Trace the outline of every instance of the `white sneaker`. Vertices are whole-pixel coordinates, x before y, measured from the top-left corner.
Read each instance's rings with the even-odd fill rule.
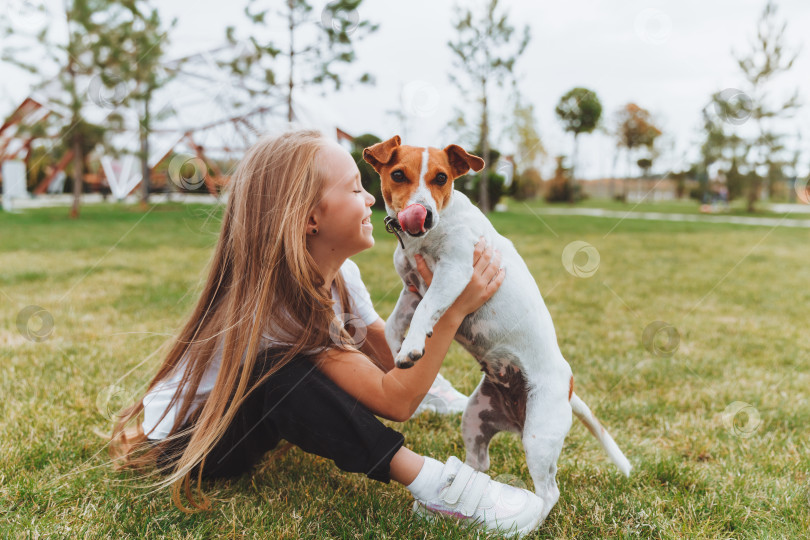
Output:
[[[432,411],[441,414],[449,414],[460,413],[464,411],[468,402],[468,397],[455,389],[450,382],[445,379],[441,374],[437,374],[437,376],[429,390],[413,414],[411,418],[416,417],[426,411]]]
[[[538,527],[542,518],[543,500],[532,492],[492,480],[486,473],[476,471],[452,455],[442,469],[439,491],[431,500],[416,499],[413,506],[414,513],[433,520],[438,516],[456,518],[510,536],[523,537]]]

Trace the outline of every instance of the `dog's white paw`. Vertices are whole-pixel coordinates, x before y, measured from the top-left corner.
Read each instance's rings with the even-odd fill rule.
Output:
[[[403,342],[400,350],[395,359],[398,367],[410,367],[425,354],[425,333],[416,331],[412,328],[408,335]]]
[[[423,346],[421,349],[412,349],[406,353],[400,351],[395,358],[395,365],[399,368],[409,368],[425,354],[425,350]],[[403,350],[406,350],[403,346]]]
[[[545,520],[551,510],[559,500],[560,494],[559,488],[554,480],[547,482],[542,482],[538,485],[536,484],[535,493],[544,500],[544,506],[542,519]]]

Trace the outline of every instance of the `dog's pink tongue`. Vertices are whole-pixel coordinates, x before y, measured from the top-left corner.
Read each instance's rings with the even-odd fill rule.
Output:
[[[412,234],[419,234],[420,232],[424,232],[424,224],[427,212],[424,206],[420,204],[413,204],[408,206],[397,214],[397,218],[402,228]]]

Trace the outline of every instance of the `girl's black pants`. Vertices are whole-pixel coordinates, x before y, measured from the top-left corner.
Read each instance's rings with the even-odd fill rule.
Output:
[[[342,470],[366,474],[370,478],[387,483],[390,479],[390,460],[404,443],[404,435],[381,423],[373,413],[320,372],[306,356],[296,356],[252,392],[240,408],[226,432],[207,456],[203,466],[203,478],[234,477],[248,471],[283,439],[310,453],[330,459]],[[188,434],[162,443],[157,459],[157,466],[161,471],[170,472],[177,457],[191,438]],[[269,349],[258,356],[253,375],[255,382],[280,355]]]

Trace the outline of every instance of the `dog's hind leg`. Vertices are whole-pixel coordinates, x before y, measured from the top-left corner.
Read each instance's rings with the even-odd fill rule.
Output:
[[[519,432],[518,428],[510,423],[494,396],[491,383],[484,376],[478,386],[471,395],[467,406],[462,416],[462,434],[465,444],[466,452],[465,463],[480,471],[487,471],[490,465],[488,451],[489,445],[493,436],[499,432],[506,431]]]
[[[529,470],[533,480],[536,494],[544,500],[543,520],[558,500],[560,494],[556,481],[557,463],[566,436],[572,423],[572,408],[568,401],[567,386],[557,385],[531,389],[529,393],[523,435],[523,443]]]

